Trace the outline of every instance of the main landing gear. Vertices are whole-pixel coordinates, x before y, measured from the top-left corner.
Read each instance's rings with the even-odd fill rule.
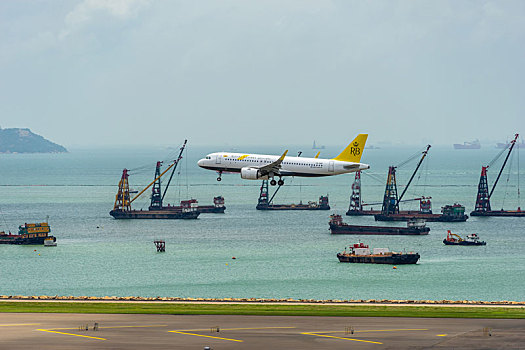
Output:
[[[284,185],[284,181],[280,178],[277,182],[275,179],[273,179],[270,181],[270,185],[273,186],[277,185],[282,186]]]
[[[222,180],[221,175],[222,177],[222,171],[219,171],[218,174],[217,181],[220,182]]]

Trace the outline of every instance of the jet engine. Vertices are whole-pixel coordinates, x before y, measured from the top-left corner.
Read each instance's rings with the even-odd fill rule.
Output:
[[[255,180],[267,180],[268,176],[267,175],[263,176],[261,176],[260,171],[258,168],[248,167],[244,167],[242,168],[241,169],[241,177],[242,179]]]

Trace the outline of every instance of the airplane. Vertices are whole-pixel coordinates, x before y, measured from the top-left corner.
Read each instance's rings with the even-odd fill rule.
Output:
[[[365,170],[371,167],[367,164],[360,163],[361,158],[368,135],[369,134],[359,134],[338,156],[332,159],[324,159],[318,158],[319,152],[315,158],[297,157],[287,157],[288,149],[280,156],[273,155],[251,154],[224,152],[220,152],[208,154],[197,162],[198,166],[202,168],[218,172],[217,181],[222,181],[222,172],[239,173],[242,179],[255,180],[266,180],[271,179],[270,184],[282,186],[284,183],[282,176],[314,177],[329,176],[355,172],[361,170]],[[279,177],[278,182],[273,177]]]

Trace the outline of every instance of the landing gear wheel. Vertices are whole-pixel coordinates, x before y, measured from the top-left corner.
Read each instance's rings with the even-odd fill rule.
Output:
[[[277,183],[280,187],[281,186],[284,185],[284,181],[281,179],[279,179]]]
[[[217,181],[219,182],[223,179],[221,178],[222,176],[222,171],[219,171],[218,174]]]
[[[271,187],[272,186],[275,186],[277,183],[278,182],[274,179],[273,178],[270,182]]]
[[[217,177],[217,181],[219,182],[223,179],[220,177],[221,176]]]

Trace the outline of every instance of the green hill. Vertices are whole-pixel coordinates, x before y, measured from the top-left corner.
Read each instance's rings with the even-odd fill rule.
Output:
[[[0,129],[0,153],[62,153],[67,152],[67,149],[62,146],[52,142],[39,135],[32,133],[28,128],[9,128],[7,129]]]

